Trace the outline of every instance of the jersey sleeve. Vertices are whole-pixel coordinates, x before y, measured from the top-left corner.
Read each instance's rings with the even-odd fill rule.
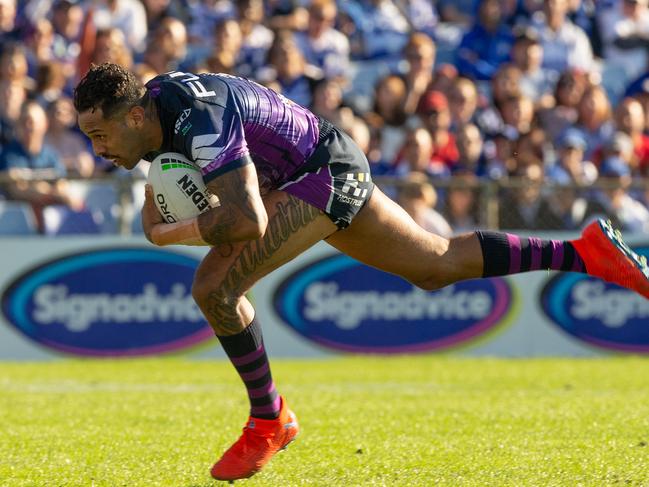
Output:
[[[235,109],[213,105],[206,105],[200,109],[192,109],[191,113],[187,115],[187,120],[182,124],[178,134],[182,136],[183,125],[187,133],[183,137],[184,150],[191,158],[201,171],[206,183],[224,173],[251,162],[248,148],[245,138],[243,125],[240,114]]]
[[[213,94],[210,99],[205,101],[189,94],[187,90],[178,88],[178,83],[168,83],[176,86],[169,86],[161,102],[164,112],[169,115],[167,126],[173,131],[173,149],[187,156],[200,169],[204,180],[208,182],[222,174],[251,162],[249,151],[245,138],[243,123],[239,110],[227,93],[227,89],[221,89],[217,86],[193,86],[194,92]],[[201,82],[194,80],[194,85]],[[208,91],[213,87],[216,91]]]

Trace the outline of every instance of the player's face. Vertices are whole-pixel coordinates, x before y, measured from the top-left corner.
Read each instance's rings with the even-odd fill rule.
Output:
[[[101,108],[93,110],[87,110],[79,114],[78,122],[81,129],[90,139],[95,154],[113,162],[113,164],[129,170],[134,168],[148,151],[143,144],[144,140],[141,124],[134,120],[131,111],[125,114],[120,114],[110,118],[104,118]]]

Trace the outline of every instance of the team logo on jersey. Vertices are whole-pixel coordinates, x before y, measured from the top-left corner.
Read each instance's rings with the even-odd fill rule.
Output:
[[[182,123],[188,118],[191,113],[191,108],[187,109],[185,109],[179,116],[175,124],[174,132],[176,135],[180,131]],[[185,131],[182,133],[186,133]]]

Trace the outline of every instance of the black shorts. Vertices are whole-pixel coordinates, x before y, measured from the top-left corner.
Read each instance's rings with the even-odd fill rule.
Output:
[[[320,135],[318,145],[303,167],[291,177],[291,179],[278,188],[320,209],[341,229],[346,228],[371,196],[374,186],[370,174],[369,163],[365,155],[349,136],[324,119],[319,119]]]

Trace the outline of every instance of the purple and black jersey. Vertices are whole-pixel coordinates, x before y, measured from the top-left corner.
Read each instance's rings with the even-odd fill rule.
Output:
[[[295,196],[322,210],[341,228],[346,227],[370,196],[373,187],[366,158],[349,137],[305,108],[292,102],[281,95],[250,80],[224,74],[171,72],[155,77],[146,84],[149,96],[156,102],[163,133],[163,144],[159,151],[145,156],[150,160],[160,153],[175,152],[183,154],[200,169],[206,183],[226,172],[252,162],[255,166],[262,195],[271,190],[282,190]]]
[[[156,77],[147,83],[146,87],[158,106],[164,137],[161,152],[181,152],[198,166],[207,182],[221,174],[248,162],[250,157],[256,168],[262,189],[277,188],[301,168],[312,153],[318,142],[319,134],[317,117],[309,111],[278,94],[252,81],[224,74],[197,74],[178,72],[171,72]]]

